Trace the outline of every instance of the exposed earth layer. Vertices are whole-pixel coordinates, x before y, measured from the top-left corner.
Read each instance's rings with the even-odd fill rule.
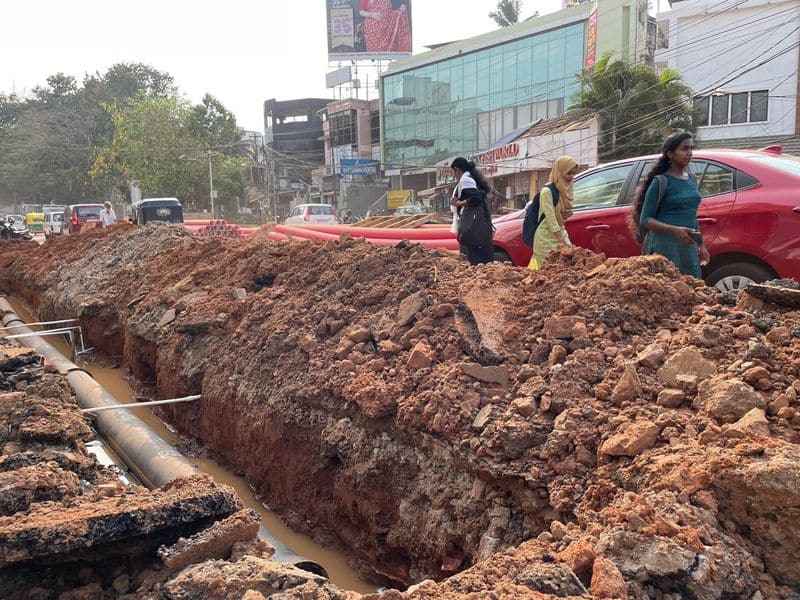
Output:
[[[29,302],[42,318],[79,317],[92,346],[124,363],[139,384],[151,386],[160,398],[202,393],[201,402],[167,409],[166,418],[248,477],[267,503],[297,528],[349,551],[365,568],[411,587],[408,592],[388,592],[384,598],[655,598],[659,599],[798,598],[800,587],[800,312],[741,292],[738,298],[722,297],[657,256],[610,260],[575,247],[555,253],[540,272],[500,264],[472,267],[456,255],[405,244],[378,248],[356,240],[272,243],[261,233],[242,239],[199,239],[174,226],[120,226],[45,243],[0,246],[0,285]],[[249,589],[245,562],[220,564],[218,598],[236,581],[232,597]],[[309,599],[346,594],[309,582]]]

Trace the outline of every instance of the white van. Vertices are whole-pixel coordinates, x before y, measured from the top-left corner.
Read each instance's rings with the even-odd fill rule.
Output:
[[[63,212],[47,212],[44,214],[43,225],[43,230],[46,238],[48,238],[52,235],[61,235],[61,227],[63,220]]]

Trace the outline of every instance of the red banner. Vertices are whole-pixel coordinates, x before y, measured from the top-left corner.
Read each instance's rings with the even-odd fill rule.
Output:
[[[584,62],[584,68],[588,69],[594,66],[596,59],[597,19],[598,21],[598,15],[597,4],[595,4],[591,11],[587,20],[586,29],[585,44],[586,50]]]

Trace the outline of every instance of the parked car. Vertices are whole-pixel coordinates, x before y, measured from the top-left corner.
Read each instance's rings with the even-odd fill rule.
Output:
[[[46,212],[44,215],[43,225],[43,229],[46,239],[53,235],[60,235],[64,216],[63,212]]]
[[[103,208],[103,204],[71,204],[64,208],[61,234],[72,235],[78,233],[84,228],[101,227],[100,213]]]
[[[290,214],[286,219],[285,224],[290,225],[317,224],[328,224],[337,222],[335,210],[333,206],[326,204],[302,204],[294,207]]]
[[[424,210],[422,206],[418,205],[405,205],[397,208],[394,212],[394,216],[403,215],[411,215],[424,214]]]
[[[698,211],[698,222],[711,259],[703,271],[705,282],[721,291],[738,289],[751,282],[758,282],[778,277],[791,277],[800,280],[800,157],[781,154],[780,147],[770,147],[758,151],[734,150],[696,150],[689,166],[696,177],[702,198]],[[628,219],[635,192],[658,156],[647,156],[618,161],[593,168],[576,176],[574,183],[574,215],[565,223],[571,240],[576,245],[613,257],[628,257],[640,254],[640,247],[629,227]],[[525,209],[493,220],[496,229],[494,240],[496,260],[509,260],[518,266],[527,266],[532,250],[522,242],[521,235]]]
[[[153,221],[162,221],[172,223],[183,223],[183,216],[182,207],[178,199],[174,198],[147,198],[133,204],[132,209],[133,214],[132,219],[134,223],[141,225]]]

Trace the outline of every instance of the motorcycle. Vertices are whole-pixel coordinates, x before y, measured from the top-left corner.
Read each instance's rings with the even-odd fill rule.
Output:
[[[0,221],[0,239],[18,239],[28,241],[33,240],[33,235],[23,223],[16,223],[14,219],[10,218],[6,221]]]

